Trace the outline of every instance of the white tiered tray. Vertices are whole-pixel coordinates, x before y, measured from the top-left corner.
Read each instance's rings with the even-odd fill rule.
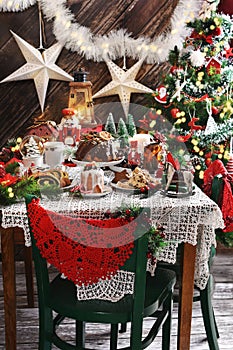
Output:
[[[99,167],[103,167],[115,165],[119,164],[124,160],[124,156],[123,158],[117,160],[106,162],[95,162],[94,160],[95,164]],[[92,162],[82,161],[80,161],[76,159],[73,158],[71,159],[73,163],[80,166],[84,166]]]

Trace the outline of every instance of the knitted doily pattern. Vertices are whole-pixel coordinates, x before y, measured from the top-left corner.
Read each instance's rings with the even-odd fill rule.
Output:
[[[44,209],[39,203],[39,199],[33,199],[28,206],[28,214],[31,230],[41,254],[48,262],[54,266],[70,280],[79,285],[86,285],[95,283],[102,279],[107,279],[112,277],[132,254],[134,243],[134,234],[137,223],[121,217],[101,220],[97,219],[84,219],[71,217],[60,214]]]

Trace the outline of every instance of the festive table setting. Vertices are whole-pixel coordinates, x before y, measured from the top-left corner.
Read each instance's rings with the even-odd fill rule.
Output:
[[[223,235],[229,234],[229,241],[232,245],[232,178],[233,170],[232,97],[233,51],[229,42],[233,35],[232,17],[216,13],[218,1],[203,1],[202,5],[193,0],[187,5],[179,0],[171,21],[171,35],[162,34],[154,40],[142,37],[135,39],[125,30],[120,29],[102,36],[95,35],[87,28],[77,24],[74,16],[63,0],[58,0],[56,9],[48,0],[11,2],[3,0],[0,6],[1,11],[22,11],[37,3],[39,16],[40,48],[36,48],[11,30],[11,34],[27,62],[0,82],[5,83],[28,79],[34,80],[42,115],[26,130],[24,135],[16,135],[0,150],[0,197],[3,274],[7,342],[11,344],[9,335],[13,329],[12,350],[15,345],[16,324],[15,313],[15,278],[13,249],[14,241],[14,227],[23,233],[25,247],[30,247],[31,243],[27,212],[24,198],[29,194],[35,196],[34,203],[39,204],[41,210],[32,215],[38,222],[54,211],[63,225],[65,219],[74,223],[87,223],[101,226],[100,222],[106,223],[108,230],[117,223],[123,227],[126,222],[133,224],[136,214],[149,210],[148,218],[151,245],[148,249],[148,271],[153,275],[158,260],[174,264],[178,245],[183,244],[181,296],[179,308],[178,348],[184,350],[189,348],[192,311],[193,286],[204,289],[210,276],[208,263],[211,246],[216,246],[216,229],[222,229]],[[133,276],[127,273],[123,275],[116,269],[104,279],[96,275],[89,284],[74,278],[78,299],[98,298],[114,302],[127,293],[133,293],[132,286]],[[92,95],[92,83],[87,78],[88,73],[80,66],[70,75],[55,64],[63,45],[90,60],[105,62],[112,80]],[[68,105],[61,110],[61,121],[45,120],[44,113],[49,79],[55,79],[69,82]],[[158,86],[150,88],[136,81],[136,77],[143,64],[160,63],[168,60],[171,66]],[[120,109],[105,110],[97,122],[97,114],[93,100],[118,94],[120,102]],[[48,48],[43,47],[43,25],[42,14],[54,22],[54,32],[57,42]],[[220,173],[224,179],[223,202],[217,204],[211,199],[213,178]],[[136,111],[130,103],[132,93],[147,93],[149,106]],[[62,240],[54,236],[61,257],[75,252],[62,246]],[[69,269],[61,271],[57,257],[50,261],[69,279]],[[73,233],[72,224],[67,224],[73,236],[66,235],[66,239],[77,240]],[[40,234],[45,235],[48,222],[46,218]],[[48,255],[54,254],[54,247],[48,245]],[[128,67],[127,58],[135,59],[135,63]],[[115,293],[113,288],[116,284],[123,293]],[[122,57],[123,67],[113,61]]]
[[[6,230],[15,227],[22,228],[26,247],[31,244],[27,213],[24,197],[30,194],[36,196],[40,202],[41,212],[36,211],[32,216],[38,224],[46,212],[49,217],[53,210],[62,222],[66,219],[67,224],[76,220],[90,220],[90,227],[94,221],[104,222],[108,219],[133,221],[135,210],[149,209],[149,218],[150,227],[154,228],[151,236],[153,249],[149,249],[148,270],[152,275],[156,268],[156,261],[163,261],[174,264],[176,260],[176,251],[179,244],[184,243],[184,247],[191,250],[184,261],[184,268],[190,267],[190,281],[181,288],[194,284],[201,289],[205,289],[209,276],[209,253],[212,245],[216,245],[215,229],[224,227],[221,210],[194,182],[194,168],[187,150],[179,143],[174,148],[174,140],[170,144],[166,132],[150,132],[136,127],[133,115],[129,114],[125,123],[122,117],[116,124],[113,114],[109,113],[105,124],[82,129],[73,106],[62,109],[63,119],[59,125],[50,124],[49,133],[44,123],[32,127],[23,138],[17,137],[1,151],[1,175],[0,179],[1,199],[2,228]],[[114,270],[106,279],[95,276],[95,283],[78,283],[71,273],[71,278],[77,286],[77,298],[82,300],[93,298],[116,301],[123,297],[125,293],[132,293],[133,275]],[[46,244],[46,253],[51,259],[54,249],[61,254],[50,261],[59,269],[65,264],[58,259],[74,255],[75,249],[70,251],[64,245],[64,238],[56,241],[57,246]],[[53,231],[48,231],[48,222],[42,220],[42,234],[55,236]],[[67,270],[59,270],[64,274],[64,278],[70,278],[71,265]],[[77,241],[75,234],[71,228],[72,235],[71,240]],[[58,231],[63,235],[65,224]],[[117,295],[114,286],[118,285]],[[110,227],[114,223],[110,220]],[[81,248],[77,246],[78,253]],[[117,244],[123,244],[120,240]]]
[[[28,180],[36,181],[37,187],[33,187],[34,193],[39,197],[42,208],[48,213],[52,210],[59,214],[74,218],[104,221],[106,218],[118,216],[129,219],[135,208],[150,208],[150,226],[163,229],[161,239],[148,260],[148,269],[153,275],[157,260],[172,263],[176,262],[176,249],[179,243],[184,243],[184,254],[183,267],[189,271],[182,283],[180,314],[187,315],[187,305],[191,308],[193,282],[201,289],[205,288],[209,275],[208,259],[211,246],[216,244],[215,229],[224,227],[221,210],[213,201],[202,192],[200,188],[192,183],[190,188],[191,169],[183,171],[189,173],[186,183],[182,171],[176,171],[179,167],[179,161],[160,145],[161,157],[152,149],[152,158],[157,169],[151,174],[141,166],[144,162],[144,155],[149,156],[146,151],[141,155],[138,147],[136,151],[141,156],[132,157],[135,153],[135,139],[128,148],[124,146],[122,150],[127,150],[129,157],[127,164],[128,168],[122,167],[127,157],[120,154],[120,161],[99,162],[81,161],[75,159],[73,153],[77,154],[78,146],[68,151],[68,157],[63,163],[51,168],[43,162],[38,165],[25,163],[17,160],[19,173]],[[119,299],[126,293],[132,293],[133,275],[116,273],[110,278],[86,285],[77,285],[77,299],[97,298],[114,301]],[[12,236],[7,230],[17,227],[23,230],[26,247],[30,245],[30,238],[27,213],[23,198],[10,197],[14,201],[9,205],[1,205],[2,221],[2,245],[6,243],[6,234],[8,244],[13,244],[11,240]],[[26,137],[33,160],[38,149],[37,137]],[[183,319],[181,315],[178,334],[179,343],[186,333],[187,323],[182,323]],[[7,279],[14,291],[14,278],[12,270],[8,268],[2,272],[7,274]],[[14,181],[10,178],[7,195],[15,192]],[[115,186],[118,184],[119,174],[123,175],[123,186]],[[20,141],[19,149],[25,150],[25,139]],[[8,294],[5,293],[5,305],[9,306]],[[109,131],[104,131],[104,138],[109,135]],[[111,185],[113,180],[117,175],[116,184]],[[1,179],[9,180],[6,173]],[[91,188],[86,187],[91,178]],[[104,144],[110,141],[101,139]],[[116,285],[118,286],[117,293],[114,292]],[[43,231],[47,232],[46,224]],[[105,191],[106,186],[111,190]],[[155,230],[156,235],[161,231]],[[6,325],[6,329],[13,326]],[[19,183],[24,180],[20,177]],[[3,251],[8,250],[7,245]],[[84,140],[88,137],[85,133]],[[55,174],[60,176],[59,180]],[[93,136],[92,131],[89,136]]]
[[[70,146],[65,143],[67,135],[66,126],[60,125],[58,129],[62,135],[63,139],[59,141],[45,141],[39,136],[30,134],[17,141],[13,149],[14,153],[18,158],[12,158],[1,165],[2,171],[1,184],[6,190],[6,200],[10,201],[9,205],[1,206],[3,228],[16,227],[23,228],[26,246],[30,246],[30,235],[25,204],[22,197],[30,193],[41,197],[41,206],[48,211],[54,209],[59,214],[88,219],[103,219],[115,212],[121,212],[123,208],[127,208],[129,214],[134,211],[130,208],[150,208],[150,222],[153,227],[163,227],[166,245],[155,250],[152,254],[154,261],[149,263],[151,274],[156,267],[156,259],[172,263],[176,262],[176,249],[179,243],[188,243],[197,246],[195,274],[195,283],[200,289],[205,288],[209,276],[208,265],[209,252],[212,245],[216,245],[215,234],[215,228],[224,228],[221,209],[193,183],[193,170],[189,157],[184,157],[186,163],[181,165],[178,159],[174,157],[167,148],[166,137],[158,132],[154,134],[137,133],[132,114],[129,118],[128,129],[124,124],[123,133],[118,137],[112,136],[117,134],[113,116],[109,115],[107,122],[100,132],[90,131],[84,134],[72,124],[72,134],[76,136],[75,132],[79,130],[78,137],[74,145]],[[16,198],[22,181],[25,186],[20,198]],[[7,148],[0,153],[7,157]],[[14,171],[13,175],[8,173],[9,169]],[[70,112],[68,108],[64,113]]]

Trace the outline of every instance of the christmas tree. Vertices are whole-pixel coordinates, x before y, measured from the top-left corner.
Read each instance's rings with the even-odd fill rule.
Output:
[[[120,118],[118,123],[117,130],[117,134],[120,140],[120,144],[121,148],[128,146],[128,140],[129,136],[128,132],[127,127],[123,119],[121,118]]]
[[[133,137],[137,132],[135,124],[134,118],[132,114],[128,114],[127,127],[129,136]]]
[[[168,144],[173,144],[173,150],[179,143],[186,146],[191,156],[195,170],[195,180],[198,184],[202,183],[204,171],[215,156],[226,164],[229,158],[230,142],[233,132],[233,96],[232,92],[233,84],[233,50],[230,46],[230,41],[233,37],[233,21],[230,16],[217,13],[218,1],[205,1],[200,12],[200,16],[186,25],[190,30],[190,34],[186,39],[182,49],[175,48],[170,53],[169,57],[170,69],[151,97],[151,110],[142,122],[150,129],[155,130],[164,129],[160,126],[167,121],[172,125],[168,133]]]
[[[111,114],[110,112],[107,118],[105,126],[105,130],[113,135],[116,135],[117,131],[116,133],[116,128],[113,116],[112,112]]]

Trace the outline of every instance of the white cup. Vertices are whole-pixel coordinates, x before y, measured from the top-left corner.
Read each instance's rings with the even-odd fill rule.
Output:
[[[50,167],[54,167],[62,164],[64,156],[64,150],[65,148],[63,142],[59,142],[54,141],[56,142],[47,142],[44,144],[45,150],[45,164],[49,165]]]
[[[23,163],[26,168],[31,168],[29,167],[35,166],[39,167],[42,166],[43,162],[43,155],[39,156],[33,157],[23,157]]]

